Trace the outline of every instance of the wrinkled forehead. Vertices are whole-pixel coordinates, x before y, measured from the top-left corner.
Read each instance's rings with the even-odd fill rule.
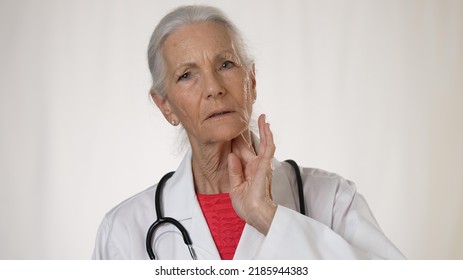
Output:
[[[210,22],[203,22],[201,23],[195,23],[186,25],[176,30],[169,35],[164,42],[163,47],[163,53],[165,60],[170,66],[174,66],[179,63],[183,63],[187,60],[191,60],[198,56],[213,56],[223,52],[232,52],[237,55],[233,43],[229,30],[224,26],[218,23]]]

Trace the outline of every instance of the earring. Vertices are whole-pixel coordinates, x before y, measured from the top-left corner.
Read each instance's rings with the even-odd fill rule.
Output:
[[[175,120],[172,120],[171,123],[174,127],[176,124]]]

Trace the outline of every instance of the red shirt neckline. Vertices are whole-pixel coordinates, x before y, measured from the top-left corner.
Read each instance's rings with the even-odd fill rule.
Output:
[[[234,210],[228,193],[222,193],[220,194],[197,194],[197,198],[207,223],[212,236],[220,255],[221,259],[226,260],[232,260],[234,255],[242,233],[245,223],[236,213]]]

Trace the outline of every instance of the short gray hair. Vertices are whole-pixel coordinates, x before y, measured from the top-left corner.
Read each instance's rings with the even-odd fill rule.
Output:
[[[167,37],[176,30],[189,24],[201,22],[214,22],[222,25],[229,30],[233,44],[241,61],[248,70],[252,68],[253,61],[249,56],[246,50],[245,44],[241,34],[234,24],[228,19],[222,11],[215,7],[199,5],[193,5],[189,6],[182,6],[172,11],[162,18],[156,27],[151,37],[148,48],[148,63],[152,78],[152,87],[158,96],[164,98],[166,93],[165,80],[165,64],[163,54],[163,44]]]

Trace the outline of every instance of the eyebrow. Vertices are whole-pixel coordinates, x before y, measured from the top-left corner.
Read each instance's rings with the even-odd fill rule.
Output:
[[[241,62],[241,60],[239,56],[233,49],[231,50],[230,50],[226,49],[228,50],[223,50],[223,51],[219,53],[214,56],[214,60],[216,60],[224,56],[231,55],[236,59],[237,59],[240,64]],[[178,67],[176,67],[173,71],[174,78],[176,76],[180,69],[185,68],[193,68],[197,67],[197,63],[193,62],[183,62],[185,63],[181,63]]]
[[[179,69],[184,68],[196,67],[197,65],[196,63],[192,62],[186,62],[179,65],[179,66],[174,69],[174,73],[178,71]]]

